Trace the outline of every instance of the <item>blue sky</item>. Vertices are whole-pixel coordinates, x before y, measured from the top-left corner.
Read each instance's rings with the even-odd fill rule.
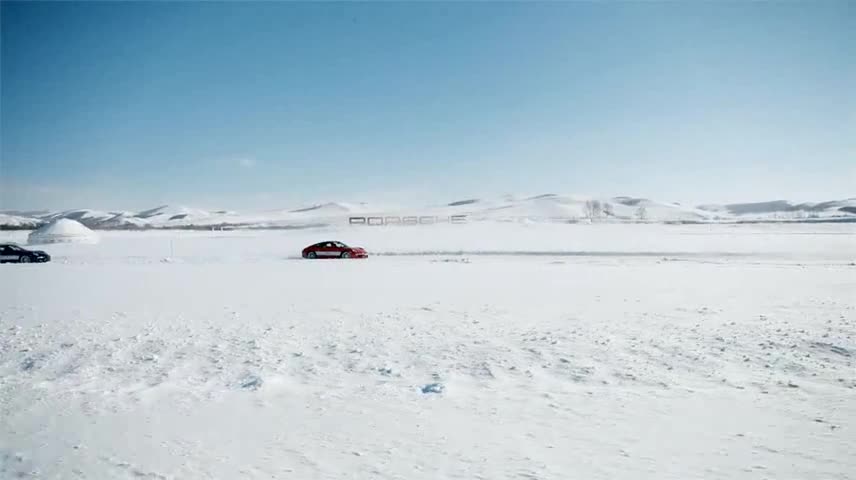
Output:
[[[165,202],[228,208],[273,208],[324,200],[423,202],[510,193],[573,193],[597,195],[638,195],[684,202],[741,201],[773,199],[818,200],[856,196],[856,5],[847,2],[479,3],[113,3],[2,3],[0,208],[142,208]]]

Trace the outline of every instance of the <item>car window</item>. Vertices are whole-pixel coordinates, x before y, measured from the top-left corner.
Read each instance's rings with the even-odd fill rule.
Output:
[[[348,248],[346,247],[348,246],[343,243],[339,242],[335,242],[336,247],[343,248]]]
[[[6,245],[6,250],[12,252],[22,251],[23,250],[18,247],[13,245],[8,245],[7,247]]]

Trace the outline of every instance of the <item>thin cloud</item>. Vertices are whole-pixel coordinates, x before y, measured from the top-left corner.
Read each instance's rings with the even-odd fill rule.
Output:
[[[243,168],[252,168],[256,166],[257,164],[256,160],[254,158],[246,157],[242,157],[237,160],[238,165]]]

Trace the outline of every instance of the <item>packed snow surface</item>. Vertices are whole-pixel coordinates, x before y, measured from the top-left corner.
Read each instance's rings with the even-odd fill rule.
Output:
[[[249,232],[105,232],[101,245],[50,245],[51,264],[0,266],[0,478],[163,479],[287,478],[306,479],[503,479],[656,479],[852,478],[856,465],[856,234],[853,225],[551,225],[483,224]],[[365,260],[301,260],[299,248],[327,238],[367,248],[372,256]],[[27,232],[0,232],[0,240],[21,242]]]
[[[96,233],[77,221],[65,218],[58,218],[30,233],[27,241],[32,244],[69,243],[87,243],[91,244],[99,242],[99,237]]]

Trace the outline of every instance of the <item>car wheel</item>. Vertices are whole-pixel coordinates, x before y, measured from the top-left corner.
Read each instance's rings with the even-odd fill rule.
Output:
[[[19,258],[19,263],[30,263],[31,260],[30,257],[26,256],[22,256],[20,257]]]
[[[313,259],[317,258],[317,256],[316,252],[310,252],[307,254],[307,258],[309,259]]]
[[[351,256],[350,252],[345,251],[347,252],[341,252],[341,258],[349,258]]]

